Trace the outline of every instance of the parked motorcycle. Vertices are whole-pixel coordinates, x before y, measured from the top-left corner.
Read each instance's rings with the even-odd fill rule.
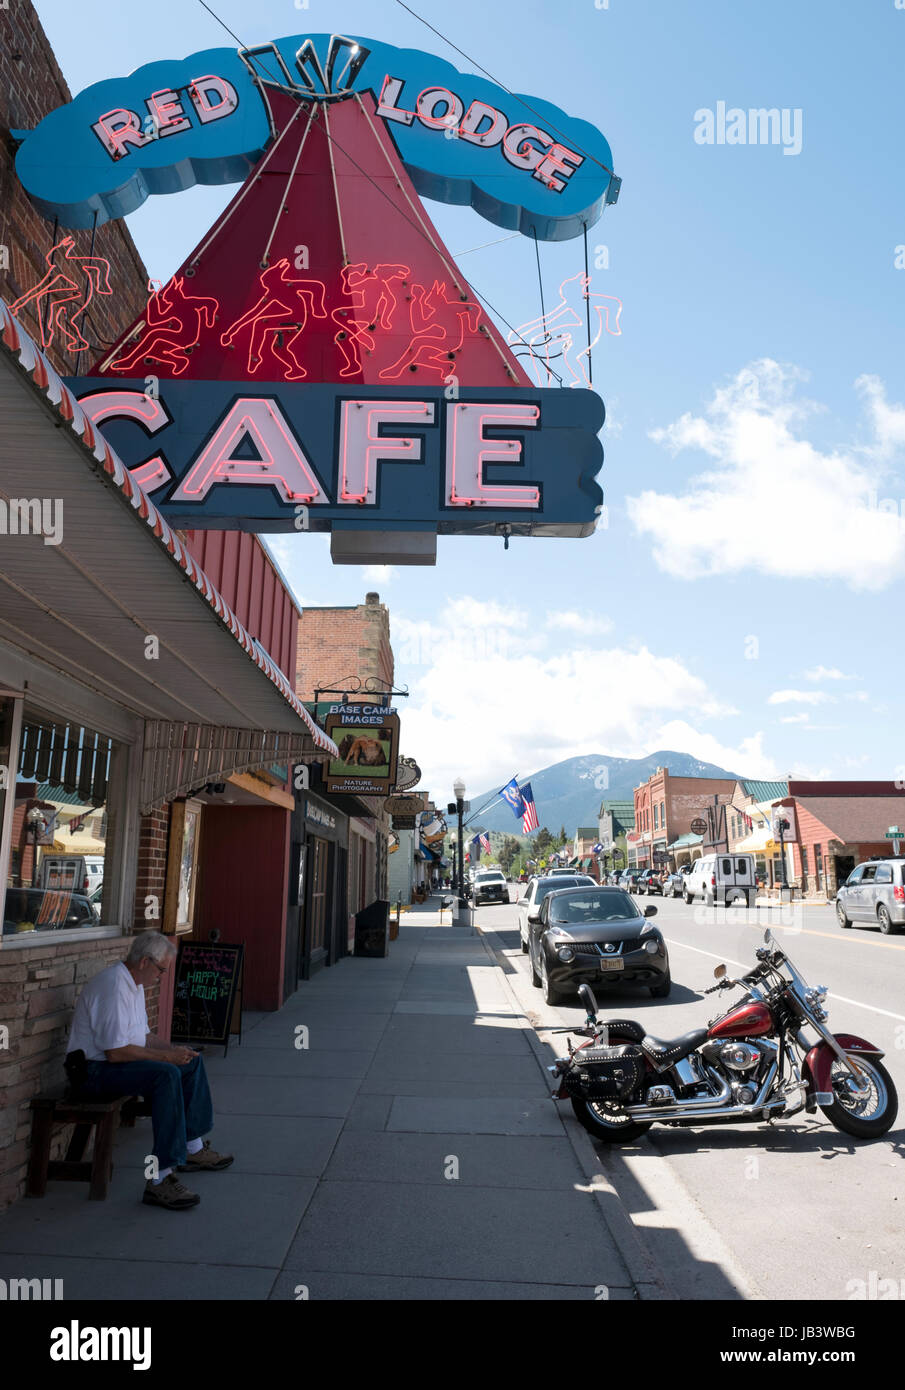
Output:
[[[768,930],[755,954],[759,964],[739,980],[729,978],[725,964],[713,970],[718,982],[703,994],[743,987],[745,998],[707,1025],[671,1040],[657,1039],[633,1020],[598,1021],[595,996],[586,984],[578,992],[587,1010],[586,1026],[555,1029],[588,1038],[549,1068],[561,1080],[555,1099],[569,1099],[577,1117],[588,1131],[605,1142],[625,1143],[637,1139],[655,1123],[684,1127],[754,1122],[821,1110],[838,1130],[862,1139],[879,1138],[895,1123],[898,1102],[894,1083],[880,1061],[884,1051],[860,1036],[830,1033],[825,1008],[826,986],[811,988]],[[806,1028],[818,1034],[815,1042],[805,1036]]]

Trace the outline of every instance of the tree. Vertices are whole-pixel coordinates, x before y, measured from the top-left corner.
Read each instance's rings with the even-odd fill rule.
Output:
[[[557,847],[561,847],[565,845],[569,838],[566,833],[565,827],[561,826],[557,843]]]
[[[545,826],[539,829],[531,843],[532,857],[539,859],[549,853],[555,846],[553,837]]]
[[[498,851],[498,860],[504,872],[509,873],[514,859],[520,854],[521,848],[519,840],[510,835],[504,835],[503,839]]]

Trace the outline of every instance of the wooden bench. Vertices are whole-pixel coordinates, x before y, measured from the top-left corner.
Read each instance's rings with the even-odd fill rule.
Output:
[[[26,1191],[28,1197],[44,1197],[48,1180],[85,1181],[89,1183],[89,1200],[105,1200],[113,1170],[112,1155],[117,1122],[132,1128],[138,1115],[150,1115],[150,1105],[141,1097],[128,1095],[106,1100],[79,1100],[65,1094],[48,1094],[32,1098],[32,1132]],[[50,1152],[54,1125],[74,1124],[75,1128],[64,1159],[50,1160]],[[83,1159],[92,1129],[95,1130],[94,1151],[90,1162]]]

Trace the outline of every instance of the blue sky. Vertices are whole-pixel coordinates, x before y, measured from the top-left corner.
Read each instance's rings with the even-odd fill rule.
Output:
[[[588,540],[516,540],[440,538],[437,567],[371,572],[331,565],[326,537],[274,539],[273,548],[301,603],[350,605],[375,588],[390,608],[398,677],[413,693],[404,703],[403,750],[415,756],[441,801],[458,771],[472,790],[581,752],[633,756],[672,746],[755,776],[805,775],[879,778],[905,775],[905,752],[894,730],[903,660],[896,609],[905,567],[905,361],[903,333],[905,194],[900,174],[905,13],[891,0],[726,5],[725,0],[561,0],[556,6],[536,0],[415,0],[412,7],[513,90],[540,96],[599,126],[611,144],[623,194],[590,235],[609,255],[591,288],[623,299],[622,335],[604,339],[594,359],[594,384],[609,409],[602,474],[609,524]],[[72,91],[159,59],[231,42],[198,0],[160,0],[137,24],[135,8],[38,0],[36,5]],[[432,51],[466,69],[466,63],[393,0],[341,3],[220,0],[211,6],[248,45],[297,32],[348,31]],[[219,187],[152,199],[127,220],[152,276],[165,280],[197,242],[234,190]],[[514,325],[540,313],[533,244],[520,238],[460,256],[462,269]],[[801,152],[786,155],[781,145],[697,144],[695,112],[728,106],[800,110]],[[505,235],[470,210],[430,203],[429,211],[454,255]],[[583,264],[581,241],[540,247],[546,299]]]

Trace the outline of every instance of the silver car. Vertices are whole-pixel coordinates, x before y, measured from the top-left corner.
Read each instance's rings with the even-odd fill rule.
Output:
[[[844,928],[860,922],[878,925],[881,932],[891,934],[905,928],[905,858],[888,858],[867,861],[857,866],[838,890],[836,898],[836,915],[840,926]]]
[[[590,886],[597,887],[596,881],[587,874],[574,873],[568,876],[558,874],[533,877],[525,887],[525,891],[517,901],[521,949],[526,954],[528,950],[531,925],[539,922],[540,909],[544,899],[550,892],[565,888]]]

